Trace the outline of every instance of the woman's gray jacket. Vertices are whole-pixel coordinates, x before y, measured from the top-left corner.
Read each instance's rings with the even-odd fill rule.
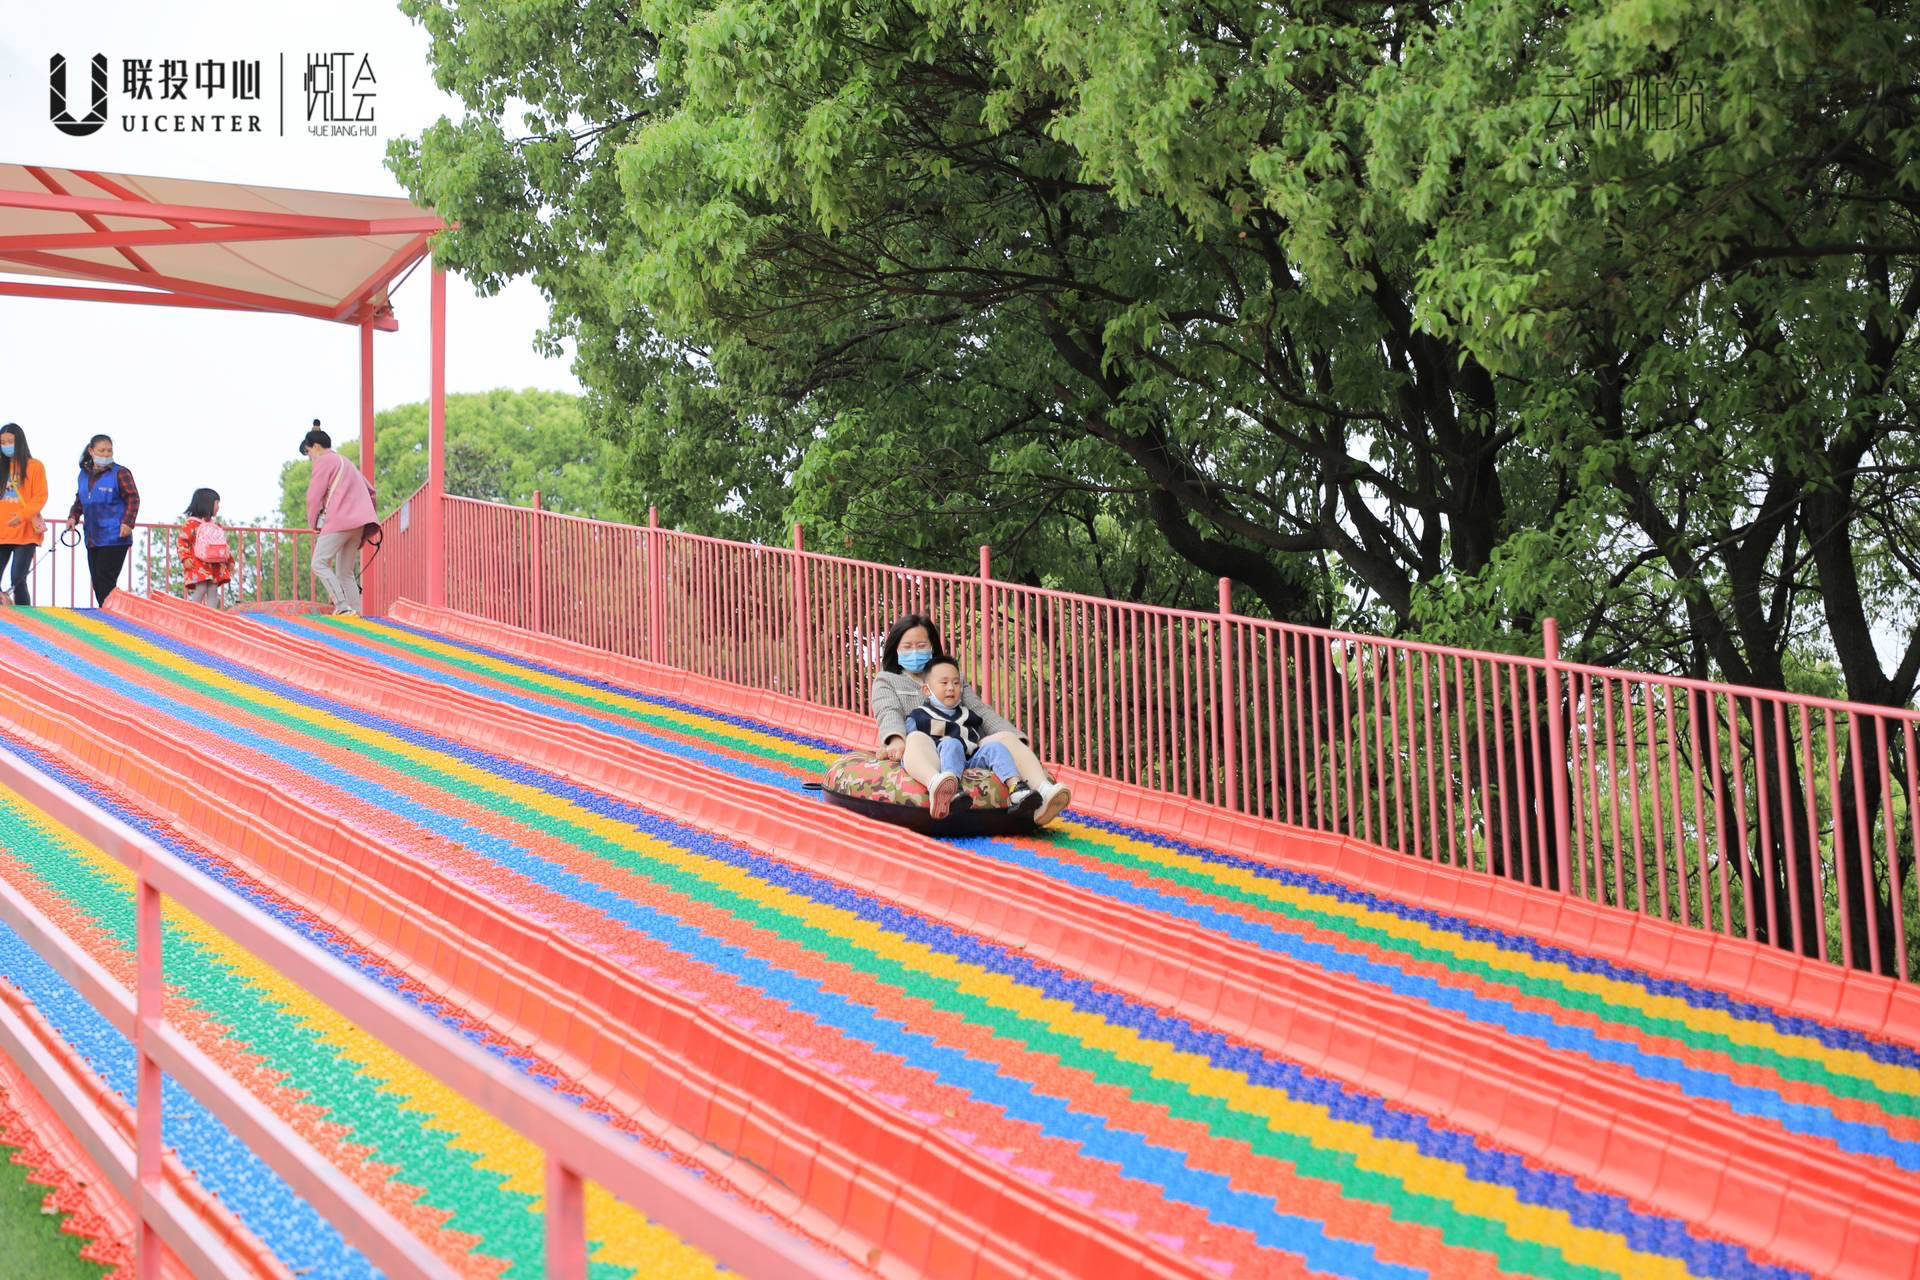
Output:
[[[869,703],[877,723],[879,740],[882,745],[893,736],[906,737],[906,714],[926,701],[926,694],[918,678],[904,673],[880,672],[873,678]],[[1024,742],[1028,736],[983,701],[970,683],[963,683],[962,704],[979,718],[982,737],[1004,732],[1012,732]]]

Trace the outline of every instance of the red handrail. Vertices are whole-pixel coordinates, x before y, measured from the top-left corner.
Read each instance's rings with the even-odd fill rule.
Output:
[[[450,497],[444,522],[447,607],[701,675],[860,713],[885,627],[909,608],[934,616],[974,682],[1057,763],[1268,820],[1353,835],[1412,856],[1542,885],[1684,924],[1761,940],[1847,966],[1910,976],[1907,937],[1920,835],[1914,749],[1920,711],[1563,661],[1551,619],[1540,655],[1504,654],[1239,616],[1223,579],[1217,612],[1120,602],[996,581],[986,547],[977,577],[877,564],[804,549],[798,525],[790,548],[645,527]],[[380,604],[427,595],[423,589],[381,593]]]
[[[315,531],[299,528],[231,526],[227,529],[233,558],[231,579],[221,593],[226,604],[325,600],[310,569]],[[32,603],[43,607],[92,607],[94,602],[85,543],[67,544],[61,537],[64,521],[49,525],[27,578]],[[179,593],[184,581],[177,548],[181,524],[141,523],[135,526],[132,543],[118,576],[117,589],[143,593]],[[0,583],[0,589],[10,589],[11,582]]]
[[[996,581],[984,546],[977,576],[926,572],[806,551],[798,525],[790,549],[746,543],[469,500],[448,498],[438,520],[422,509],[424,486],[383,522],[384,545],[364,584],[368,612],[431,595],[426,538],[440,536],[448,607],[714,679],[859,713],[885,627],[908,608],[933,615],[979,686],[1029,730],[1051,760],[1269,821],[1351,835],[1428,862],[1533,883],[1697,929],[1761,940],[1836,964],[1909,976],[1907,913],[1920,845],[1920,712],[1561,660],[1557,624],[1546,622],[1541,656],[1500,654],[1239,617],[1223,579],[1214,613],[1132,604]],[[3,754],[0,780],[135,871],[138,981],[132,997],[31,906],[0,894],[0,915],[135,1042],[140,1068],[131,1145],[12,1009],[0,1007],[0,1040],[132,1203],[141,1220],[141,1275],[157,1276],[162,1240],[199,1274],[241,1274],[249,1265],[201,1206],[185,1200],[159,1146],[160,1071],[172,1073],[390,1275],[442,1275],[446,1270],[372,1201],[163,1022],[159,909],[166,894],[548,1151],[549,1267],[558,1275],[585,1274],[582,1179],[590,1176],[730,1266],[770,1276],[823,1275],[839,1266],[708,1187],[634,1154],[628,1141],[510,1071],[252,907],[209,885],[180,859]],[[239,598],[313,600],[312,530],[237,528]],[[143,525],[122,580],[128,590],[167,591],[177,575],[177,526]],[[55,603],[63,555],[70,603],[87,603],[78,547],[34,569],[37,603]]]
[[[138,1071],[132,1159],[102,1109],[73,1100],[71,1076],[55,1071],[12,1018],[0,1017],[0,1051],[40,1067],[36,1083],[134,1208],[140,1222],[137,1274],[157,1278],[166,1242],[198,1276],[251,1276],[256,1270],[168,1185],[162,1163],[161,1072],[173,1075],[386,1275],[448,1278],[455,1274],[359,1187],[163,1020],[161,907],[167,896],[402,1056],[547,1153],[548,1274],[582,1280],[586,1274],[582,1179],[592,1179],[730,1268],[778,1280],[820,1280],[843,1273],[844,1264],[785,1232],[749,1206],[635,1148],[632,1140],[501,1063],[243,899],[221,890],[178,856],[9,755],[0,752],[0,782],[136,874],[136,988],[133,998],[55,925],[14,895],[0,895],[0,916],[136,1044]]]
[[[414,518],[422,506],[421,498],[427,487],[423,484],[399,504],[381,523],[381,536],[378,551],[369,557],[363,553],[364,572],[362,585],[363,603],[366,613],[377,616],[385,614],[395,601],[402,598],[425,600],[428,595],[426,580],[427,557],[423,553],[424,529]]]

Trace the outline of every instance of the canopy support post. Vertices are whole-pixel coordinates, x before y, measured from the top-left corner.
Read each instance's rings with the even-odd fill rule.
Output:
[[[446,272],[436,264],[431,272],[431,343],[428,481],[427,604],[444,608],[447,594],[445,471],[446,435],[445,408],[446,314]]]
[[[373,314],[370,307],[363,315],[360,325],[360,467],[364,477],[372,484],[376,481],[375,455]]]

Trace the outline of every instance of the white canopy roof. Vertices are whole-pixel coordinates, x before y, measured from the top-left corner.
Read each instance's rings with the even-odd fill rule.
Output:
[[[435,215],[405,199],[0,163],[0,274],[37,279],[0,278],[0,294],[276,312],[389,329],[394,327],[386,293],[393,282],[427,253],[428,236],[443,225]]]

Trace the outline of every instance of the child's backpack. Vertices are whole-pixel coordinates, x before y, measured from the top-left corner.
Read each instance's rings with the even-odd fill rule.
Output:
[[[201,522],[195,533],[193,545],[193,556],[204,563],[212,564],[230,562],[232,557],[224,528],[210,519]]]

